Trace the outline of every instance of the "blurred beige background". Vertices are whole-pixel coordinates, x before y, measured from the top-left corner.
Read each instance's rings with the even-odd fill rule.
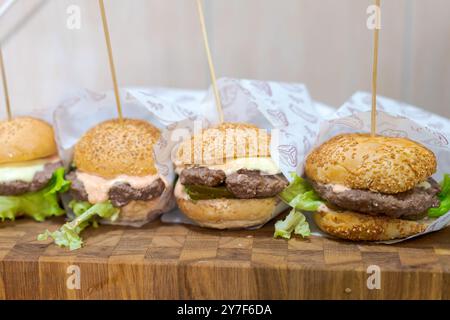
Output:
[[[337,107],[357,90],[370,90],[372,51],[372,32],[366,28],[366,9],[372,0],[205,0],[208,29],[218,76],[301,82],[307,85],[314,99]],[[37,13],[21,28],[5,40],[4,50],[13,110],[22,110],[55,105],[73,89],[82,88],[101,90],[112,88],[97,0],[48,0]],[[120,86],[161,86],[206,89],[210,83],[202,41],[195,0],[105,0]],[[380,37],[379,94],[417,105],[450,118],[450,0],[384,0],[382,4],[382,28]],[[20,17],[32,11],[43,0],[17,0],[18,4],[14,5],[0,21],[0,36],[5,37]],[[77,5],[81,10],[81,30],[69,30],[66,25],[69,17],[67,10],[70,5]],[[4,103],[1,99],[1,116],[4,116]],[[9,0],[0,0],[3,4]]]

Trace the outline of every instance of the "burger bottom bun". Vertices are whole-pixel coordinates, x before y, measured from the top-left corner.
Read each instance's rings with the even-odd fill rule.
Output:
[[[256,199],[218,199],[193,201],[182,199],[177,199],[178,206],[185,215],[198,224],[203,227],[218,229],[229,229],[248,228],[262,226],[284,210],[276,210],[280,201],[274,198]]]
[[[321,230],[336,237],[353,241],[385,241],[404,238],[421,233],[427,228],[427,223],[420,221],[415,221],[398,219],[380,216],[373,216],[347,211],[343,211],[327,208],[320,209],[314,213],[314,220]]]
[[[263,225],[282,212],[286,209],[286,205],[280,201],[277,197],[266,198],[262,199],[217,199],[193,201],[183,197],[176,197],[177,204],[182,212],[189,218],[201,226],[216,229],[232,229],[258,227]]]
[[[162,214],[169,211],[175,207],[175,202],[173,197],[172,188],[166,188],[160,197],[147,201],[132,201],[127,205],[121,208],[120,211],[119,218],[114,222],[105,219],[100,222],[103,224],[116,225],[136,227],[140,227],[158,218]]]

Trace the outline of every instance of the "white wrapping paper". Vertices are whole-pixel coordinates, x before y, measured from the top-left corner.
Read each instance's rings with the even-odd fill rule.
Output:
[[[323,105],[317,108],[303,84],[271,82],[223,78],[218,80],[218,85],[222,101],[225,122],[246,122],[256,125],[261,128],[271,130],[274,136],[272,150],[276,157],[280,153],[280,158],[274,159],[276,162],[280,162],[281,171],[288,177],[299,166],[299,157],[309,150],[316,137],[319,127],[320,120],[332,113],[332,109]],[[212,89],[205,94],[195,91],[135,88],[129,88],[128,93],[154,114],[157,123],[168,125],[171,132],[184,126],[189,131],[193,130],[193,120],[204,119],[206,125],[216,124],[218,120]],[[175,146],[179,141],[172,141],[171,145],[166,144],[164,150],[158,150],[165,154]],[[170,126],[179,121],[185,121],[177,126]]]

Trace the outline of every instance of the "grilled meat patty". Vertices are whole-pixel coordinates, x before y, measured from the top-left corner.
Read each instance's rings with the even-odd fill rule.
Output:
[[[440,186],[434,179],[430,178],[426,181],[431,185],[427,188],[421,186],[417,186],[413,189],[408,191],[396,194],[385,194],[364,190],[358,190],[350,189],[337,192],[333,190],[333,186],[312,181],[311,183],[314,189],[322,198],[335,205],[341,208],[372,215],[385,215],[394,218],[413,219],[420,218],[429,208],[438,207],[440,203],[437,195],[440,191]]]
[[[148,201],[154,199],[158,197],[162,194],[165,189],[165,183],[160,179],[156,179],[153,183],[146,187],[141,189],[134,189],[130,184],[126,183],[118,183],[112,186],[112,187],[109,191],[109,198],[114,207],[123,207],[132,201]]]
[[[136,189],[127,183],[117,183],[112,186],[109,191],[108,194],[109,199],[114,207],[121,208],[133,201],[148,201],[161,196],[165,189],[165,185],[162,179],[156,179],[153,183],[146,187],[141,189]],[[70,193],[73,198],[78,201],[88,201],[88,195],[82,182],[77,177],[74,171],[66,175],[66,179],[72,182]]]
[[[224,185],[236,198],[243,199],[262,198],[273,197],[280,193],[283,189],[287,187],[288,183],[287,179],[282,174],[272,175],[266,175],[257,170],[250,170],[242,169],[234,173],[227,176],[223,170],[214,170],[204,167],[194,167],[182,170],[180,174],[180,182],[184,185],[198,185],[211,187],[215,187]]]
[[[226,177],[226,188],[238,198],[242,199],[261,198],[272,197],[278,194],[288,186],[288,180],[282,175],[262,175],[260,171],[240,170]]]
[[[33,178],[32,182],[19,181],[15,181],[0,183],[0,196],[15,196],[20,195],[31,192],[35,192],[40,190],[46,187],[50,181],[53,175],[54,171],[63,166],[62,160],[54,163],[49,163],[45,165],[43,170],[36,173]]]
[[[191,168],[182,170],[180,176],[180,180],[181,184],[186,185],[202,185],[212,187],[218,186],[224,183],[226,178],[226,173],[222,170],[212,170],[205,167],[195,167]]]

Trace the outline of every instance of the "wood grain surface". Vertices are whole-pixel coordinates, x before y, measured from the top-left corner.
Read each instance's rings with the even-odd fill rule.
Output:
[[[36,235],[46,228],[55,229],[62,223],[62,218],[40,224],[27,220],[0,224],[0,299],[242,299],[450,299],[450,228],[417,239],[394,245],[376,245],[352,243],[316,237],[306,240],[296,238],[289,241],[272,239],[273,226],[269,225],[257,231],[216,231],[181,225],[166,225],[156,222],[141,229],[104,226],[96,230],[89,230],[85,233],[86,247],[78,251],[69,252],[46,242],[36,242]],[[366,285],[369,275],[366,268],[371,265],[378,265],[381,271],[381,289],[369,290]],[[80,268],[80,290],[69,290],[66,284],[69,277],[68,267],[74,265]]]

